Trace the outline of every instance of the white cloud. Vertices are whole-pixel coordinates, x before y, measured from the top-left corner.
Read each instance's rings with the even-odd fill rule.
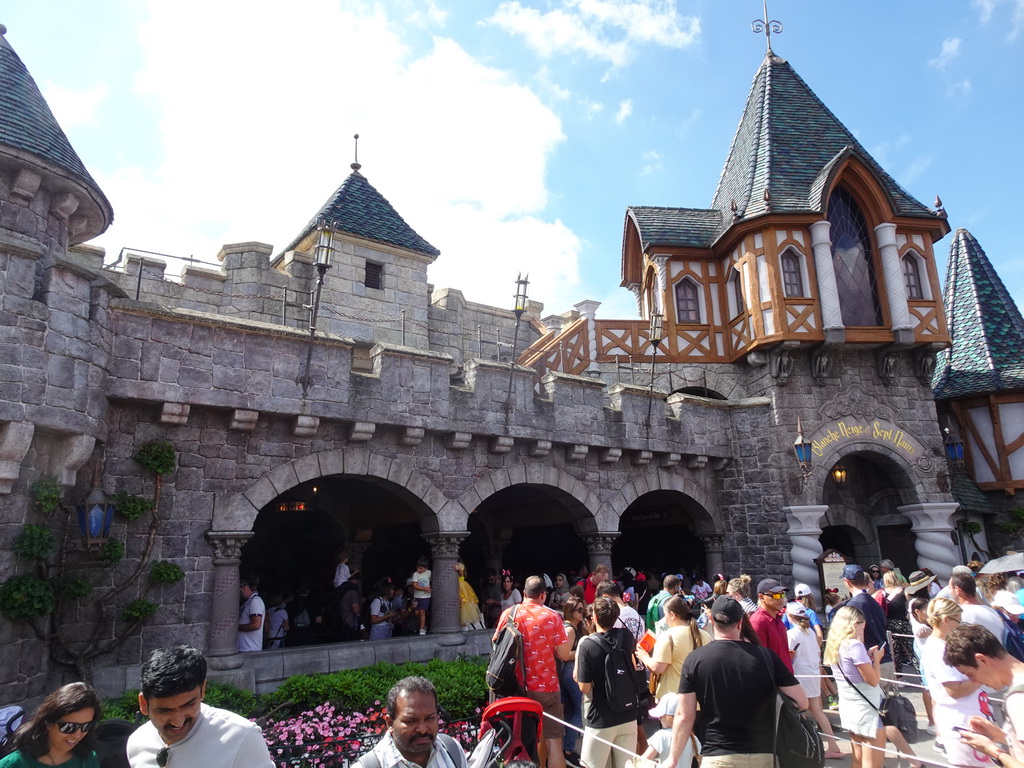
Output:
[[[947,95],[951,97],[964,96],[972,90],[972,84],[969,78],[964,79],[951,85],[947,91]]]
[[[633,113],[633,104],[632,100],[627,98],[620,102],[615,118],[616,123],[621,124]]]
[[[936,57],[928,61],[929,65],[936,69],[941,70],[945,69],[951,61],[959,56],[961,42],[961,38],[947,38],[942,44],[940,54]]]
[[[900,183],[906,186],[911,186],[929,169],[932,164],[932,158],[922,156],[918,156],[912,160],[910,165],[907,168],[900,176]]]
[[[221,244],[254,240],[271,243],[277,253],[293,239],[350,172],[353,133],[360,133],[359,158],[365,175],[415,230],[443,252],[429,273],[435,286],[459,288],[470,300],[507,305],[515,270],[530,271],[535,300],[565,304],[577,299],[579,240],[561,221],[545,219],[547,160],[564,138],[558,117],[531,91],[501,71],[482,65],[451,39],[436,37],[430,50],[418,56],[408,49],[381,7],[308,0],[283,15],[271,0],[209,3],[185,0],[174,4],[154,3],[140,37],[145,62],[135,81],[141,95],[156,106],[160,151],[151,169],[121,168],[95,174],[118,214],[113,228],[98,241],[114,253],[123,245],[213,260]],[[190,27],[189,56],[181,56],[180,41],[165,30]],[[332,41],[330,46],[310,45],[310,29]],[[201,14],[203,25],[190,23]]]
[[[659,172],[664,169],[661,162],[663,156],[655,150],[650,150],[643,153],[642,160],[643,160],[642,175],[648,175]]]
[[[45,81],[40,89],[58,122],[65,131],[76,126],[87,125],[94,125],[98,124],[97,111],[108,95],[108,86],[104,83],[99,83],[86,90],[73,90],[64,88],[50,81]]]
[[[591,120],[604,109],[604,105],[600,102],[596,102],[585,99],[581,101],[583,107],[585,116],[587,120]]]
[[[1024,0],[972,0],[972,5],[978,9],[980,21],[984,24],[990,21],[999,7],[1009,5],[1011,17],[1008,29],[1007,39],[1012,41],[1017,38],[1024,26]]]
[[[502,3],[487,23],[497,25],[511,34],[522,36],[530,48],[543,57],[565,54],[581,53],[590,58],[606,61],[614,67],[622,66],[630,61],[638,47],[652,44],[672,48],[685,48],[695,43],[700,34],[700,17],[679,15],[674,0],[564,0],[561,6],[545,12],[523,5],[517,0]]]

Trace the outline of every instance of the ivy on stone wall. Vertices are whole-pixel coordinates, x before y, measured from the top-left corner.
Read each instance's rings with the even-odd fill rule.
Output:
[[[140,624],[160,610],[157,604],[145,598],[152,587],[171,585],[184,579],[184,571],[174,563],[163,561],[150,563],[154,544],[162,521],[159,512],[163,476],[176,468],[176,452],[167,441],[150,441],[139,448],[133,458],[154,479],[151,498],[122,493],[113,496],[118,515],[127,520],[125,536],[142,534],[142,551],[129,553],[137,565],[111,585],[98,586],[76,574],[95,572],[88,560],[113,568],[128,555],[125,543],[117,538],[108,538],[97,554],[86,554],[76,533],[75,507],[64,502],[59,484],[45,477],[31,486],[32,498],[47,524],[28,524],[13,542],[14,553],[32,563],[32,572],[13,576],[0,586],[0,613],[13,621],[28,622],[37,636],[48,642],[51,657],[57,662],[74,668],[82,681],[90,681],[92,660],[121,646]],[[139,596],[126,602],[120,596],[134,586]],[[134,524],[148,516],[148,526],[140,532]]]

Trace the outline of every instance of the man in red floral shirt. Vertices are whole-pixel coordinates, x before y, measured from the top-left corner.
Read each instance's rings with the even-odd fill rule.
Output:
[[[567,661],[572,657],[572,644],[568,641],[561,616],[546,606],[547,589],[543,577],[530,575],[525,581],[523,602],[506,610],[499,618],[495,640],[511,611],[516,611],[514,621],[523,636],[525,679],[520,681],[527,697],[540,703],[545,713],[561,720],[563,716],[559,681],[555,658]],[[543,721],[543,737],[547,750],[547,768],[565,768],[563,745],[564,728],[560,722],[545,717]]]

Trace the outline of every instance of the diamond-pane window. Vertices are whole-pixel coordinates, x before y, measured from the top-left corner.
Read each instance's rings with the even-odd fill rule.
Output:
[[[858,205],[851,195],[843,188],[837,188],[830,194],[827,218],[831,225],[830,234],[834,269],[843,324],[848,327],[868,327],[881,325],[882,320],[868,227]]]
[[[907,300],[922,300],[924,297],[922,287],[919,262],[912,254],[906,254],[902,260],[902,264]]]
[[[781,259],[784,293],[785,297],[800,297],[804,295],[799,257],[791,251],[787,251],[783,255]]]
[[[683,323],[701,323],[699,296],[697,284],[688,279],[682,279],[675,287],[678,322]]]

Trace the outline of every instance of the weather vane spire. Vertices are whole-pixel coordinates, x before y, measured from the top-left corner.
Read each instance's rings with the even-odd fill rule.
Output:
[[[361,164],[358,161],[358,146],[359,134],[354,134],[354,162],[350,166],[351,170],[357,171],[361,168]]]
[[[766,49],[769,54],[773,53],[770,38],[772,33],[779,34],[783,32],[783,26],[781,22],[777,20],[769,20],[767,8],[767,0],[763,0],[763,19],[756,19],[751,22],[752,31],[756,33],[764,33],[766,40]]]

